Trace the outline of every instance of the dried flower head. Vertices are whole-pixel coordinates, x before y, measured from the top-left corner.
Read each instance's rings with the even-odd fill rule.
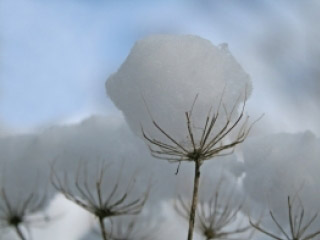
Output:
[[[123,219],[115,219],[117,220],[111,222],[111,239],[114,240],[152,240],[156,239],[155,237],[157,230],[155,226],[150,225],[150,222],[142,224],[139,220],[135,217],[128,221],[123,221]]]
[[[149,191],[149,187],[143,195],[132,200],[128,199],[134,187],[134,179],[132,178],[125,191],[120,194],[118,192],[121,175],[120,173],[117,181],[114,186],[105,185],[104,176],[109,165],[104,164],[100,169],[98,174],[91,178],[88,177],[87,171],[88,169],[80,164],[78,170],[73,187],[75,191],[70,188],[70,185],[66,172],[62,180],[57,174],[53,167],[51,173],[51,181],[54,187],[68,199],[75,203],[95,216],[99,219],[102,236],[107,239],[107,233],[104,224],[104,219],[124,215],[135,215],[140,213],[148,197]],[[96,185],[92,188],[90,187],[92,182],[93,180]],[[80,180],[81,169],[83,172],[83,179]]]
[[[282,240],[308,240],[315,239],[316,236],[320,235],[320,229],[315,232],[309,233],[308,234],[308,230],[313,223],[317,219],[318,213],[316,213],[309,219],[305,222],[305,211],[300,199],[295,196],[291,199],[289,195],[287,202],[288,208],[288,223],[281,225],[277,219],[275,218],[274,214],[270,209],[269,213],[271,218],[278,230],[280,230],[280,235],[277,235],[259,226],[259,223],[253,223],[251,219],[249,218],[250,223],[252,227],[253,227],[260,232],[268,236],[273,239]],[[286,233],[284,225],[289,224],[289,231]],[[295,206],[295,201],[299,201]]]
[[[36,217],[36,214],[43,210],[46,202],[46,195],[44,194],[40,196],[31,192],[31,193],[21,199],[17,199],[11,200],[8,196],[7,192],[5,188],[1,188],[0,199],[1,199],[0,206],[0,228],[5,230],[10,228],[14,230],[21,240],[27,239],[21,227],[25,228],[28,232],[31,225],[35,225],[46,222],[50,219],[46,216]]]
[[[142,133],[148,144],[152,156],[161,159],[167,160],[170,162],[177,162],[186,161],[203,163],[203,161],[208,160],[214,157],[227,155],[232,153],[235,146],[243,142],[248,135],[253,125],[254,124],[248,125],[248,117],[241,123],[244,116],[244,112],[246,103],[246,96],[240,113],[236,119],[232,121],[240,98],[238,100],[233,106],[230,112],[228,112],[221,99],[216,112],[211,113],[211,108],[206,118],[204,125],[201,129],[200,137],[196,137],[196,132],[199,128],[194,126],[192,119],[192,113],[197,97],[195,99],[190,111],[185,112],[186,123],[187,141],[188,142],[176,139],[163,129],[160,126],[156,121],[152,119],[153,126],[169,141],[169,143],[158,140],[147,135],[142,127]],[[222,107],[225,113],[226,121],[220,130],[216,131],[215,126],[220,116],[220,111]],[[230,133],[234,131],[240,123],[241,125],[235,138],[228,143],[224,143],[224,141]]]
[[[249,116],[242,122],[244,115],[244,111],[246,103],[247,95],[245,90],[243,105],[239,115],[233,121],[240,97],[233,106],[229,113],[222,101],[223,96],[221,98],[216,112],[211,113],[211,108],[208,113],[204,124],[201,128],[200,135],[196,133],[199,128],[194,126],[192,119],[192,111],[197,98],[196,96],[190,111],[185,112],[187,141],[182,141],[182,139],[175,139],[172,135],[162,128],[159,125],[156,121],[152,119],[152,122],[154,126],[165,139],[165,141],[148,136],[142,127],[142,134],[147,143],[151,153],[155,158],[162,159],[172,162],[178,162],[179,164],[183,161],[192,162],[195,164],[195,168],[193,192],[189,221],[188,240],[192,240],[195,218],[195,213],[197,206],[200,175],[200,169],[204,161],[212,159],[215,157],[228,155],[233,153],[235,147],[246,139],[252,127],[257,120],[250,125],[248,123]],[[220,116],[221,105],[225,113],[225,121],[221,128],[217,129],[216,124]],[[238,131],[235,137],[231,137],[228,142],[224,141],[238,128]]]
[[[197,216],[197,220],[195,230],[203,236],[206,240],[221,239],[230,239],[239,240],[244,238],[236,236],[239,234],[248,233],[248,236],[244,239],[250,239],[252,235],[249,231],[251,227],[247,225],[248,226],[243,226],[242,222],[239,218],[239,214],[241,213],[244,201],[240,199],[235,200],[234,192],[234,188],[227,192],[225,187],[223,184],[225,179],[221,178],[218,183],[215,191],[209,201],[200,200],[200,204],[198,205],[196,214]],[[187,220],[189,219],[190,211],[190,205],[185,202],[181,196],[179,196],[177,201],[174,206],[176,211],[179,215]],[[240,223],[234,228],[230,228],[231,225],[236,222],[237,221]],[[221,188],[223,186],[223,194]]]

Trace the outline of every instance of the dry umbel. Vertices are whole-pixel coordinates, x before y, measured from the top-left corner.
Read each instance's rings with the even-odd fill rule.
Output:
[[[111,221],[111,239],[114,240],[154,240],[157,238],[155,237],[157,232],[156,225],[151,225],[150,222],[141,222],[136,218],[138,217],[135,217],[130,220],[126,219],[121,219],[119,218]]]
[[[217,111],[211,114],[211,109],[207,115],[205,122],[201,130],[200,137],[195,136],[198,129],[199,128],[194,126],[192,119],[192,113],[194,105],[196,101],[196,97],[190,111],[185,112],[187,142],[182,139],[176,139],[168,132],[162,128],[156,121],[152,119],[153,125],[166,140],[164,141],[151,137],[142,129],[142,133],[149,147],[152,156],[172,162],[177,162],[181,163],[182,161],[193,162],[195,165],[194,184],[192,202],[190,212],[189,221],[188,240],[193,240],[193,233],[196,207],[198,200],[198,194],[200,175],[200,168],[204,161],[209,160],[215,157],[228,155],[233,153],[235,147],[246,139],[252,127],[255,122],[250,125],[248,122],[248,117],[243,121],[246,102],[247,97],[245,92],[243,105],[239,115],[233,120],[240,97],[233,106],[229,113],[222,102],[222,96],[218,106]],[[225,122],[219,130],[215,129],[216,123],[220,116],[220,111],[222,107],[225,114]],[[224,142],[228,136],[229,138],[229,142]],[[237,130],[237,134],[234,136],[231,135]]]
[[[251,239],[253,231],[249,231],[251,227],[248,225],[244,226],[239,218],[242,210],[244,201],[240,199],[235,200],[234,191],[234,187],[230,190],[224,185],[224,178],[221,178],[218,183],[214,193],[208,201],[200,200],[200,203],[197,208],[196,214],[197,218],[196,217],[195,231],[201,234],[206,240],[221,239],[238,240]],[[176,211],[179,215],[187,220],[189,219],[190,211],[190,204],[186,203],[180,195],[174,206]],[[247,238],[238,237],[239,234],[247,234]],[[233,224],[238,221],[237,227],[229,227]],[[227,188],[230,191],[226,191]]]
[[[142,196],[132,199],[129,198],[134,188],[134,178],[131,179],[126,189],[119,194],[119,186],[121,177],[120,173],[115,184],[112,186],[105,184],[104,179],[106,172],[109,166],[104,164],[100,169],[98,174],[93,177],[88,177],[88,171],[87,167],[80,164],[78,168],[78,171],[71,189],[67,174],[65,173],[63,178],[59,177],[54,168],[52,168],[51,175],[51,181],[54,187],[68,199],[94,215],[99,220],[99,224],[102,236],[104,240],[110,239],[109,233],[107,231],[104,222],[105,219],[109,219],[113,217],[127,215],[135,215],[140,213],[148,197],[149,191],[149,187]],[[83,178],[80,180],[80,173],[83,172]],[[94,180],[94,187],[91,187],[93,182]]]
[[[8,195],[6,189],[2,187],[1,190],[0,197],[1,201],[0,206],[0,228],[4,230],[13,229],[21,240],[25,240],[29,238],[27,238],[24,229],[29,233],[29,227],[33,225],[34,226],[47,222],[50,218],[47,216],[37,216],[37,213],[41,212],[45,206],[46,200],[46,195],[44,194],[40,196],[32,192],[24,197],[20,199],[11,200]]]
[[[277,219],[275,218],[274,214],[270,209],[269,213],[272,220],[277,228],[281,234],[277,235],[259,226],[259,223],[253,223],[251,219],[249,218],[250,223],[252,227],[253,227],[260,232],[268,236],[273,239],[282,240],[309,240],[313,239],[320,234],[320,229],[312,233],[308,233],[308,230],[317,218],[318,214],[319,213],[315,213],[309,220],[305,221],[305,211],[300,199],[295,195],[292,200],[289,195],[287,200],[288,210],[288,223],[281,225]],[[284,225],[289,224],[289,231],[286,233]],[[299,202],[295,205],[295,201]]]

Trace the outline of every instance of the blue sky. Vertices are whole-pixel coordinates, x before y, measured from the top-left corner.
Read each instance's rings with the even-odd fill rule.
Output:
[[[301,1],[297,0],[227,0],[165,0],[157,1],[135,0],[0,0],[0,137],[4,128],[17,132],[27,132],[57,124],[75,122],[93,114],[111,115],[118,111],[105,93],[105,82],[111,73],[116,71],[129,53],[132,46],[139,39],[151,34],[169,33],[174,34],[194,34],[210,40],[213,44],[228,43],[231,52],[251,76],[254,90],[246,108],[253,120],[264,112],[265,116],[255,129],[263,129],[262,133],[279,132],[297,132],[311,129],[319,138],[320,134],[320,113],[319,109],[320,95],[320,35],[319,20],[320,4],[318,0]],[[116,114],[108,119],[92,118],[79,125],[69,128],[55,128],[42,134],[24,138],[2,138],[4,157],[1,161],[13,161],[13,166],[20,166],[22,179],[26,174],[26,166],[31,166],[30,171],[43,167],[47,171],[47,164],[53,156],[65,154],[65,148],[70,157],[69,161],[75,160],[78,156],[94,153],[105,155],[105,151],[118,153],[117,144],[121,141],[121,157],[150,160],[149,154],[140,150],[140,142],[131,138],[131,132],[118,127],[113,121],[124,123]],[[309,132],[298,135],[296,145],[282,145],[292,139],[290,135],[274,143],[274,137],[269,138],[277,150],[278,145],[289,150],[292,154],[287,155],[287,151],[275,151],[276,159],[285,159],[284,163],[293,167],[288,170],[290,180],[305,175],[311,168],[316,170],[310,181],[316,184],[318,140]],[[250,164],[257,159],[255,150],[265,145],[252,145],[253,153],[248,162],[248,176],[265,173],[266,178],[259,176],[262,182],[266,183],[265,179],[271,179],[272,186],[279,186],[270,172],[278,172],[280,166],[270,161],[270,166],[259,169],[257,164]],[[307,155],[302,162],[291,164],[292,158],[301,160],[299,153]],[[253,176],[252,183],[257,186],[257,181]],[[166,171],[173,176],[174,171]],[[69,232],[68,224],[64,224]]]
[[[252,77],[259,99],[253,95],[256,105],[262,104],[275,115],[274,104],[263,100],[262,96],[270,98],[268,92],[272,91],[275,100],[282,100],[283,104],[292,102],[296,97],[297,91],[306,90],[302,95],[317,95],[317,82],[310,61],[308,51],[308,35],[314,28],[308,24],[308,15],[313,6],[311,0],[308,5],[297,1],[213,1],[208,0],[170,1],[113,1],[99,0],[95,1],[81,0],[58,1],[22,0],[1,0],[0,5],[0,41],[1,45],[0,66],[0,122],[9,128],[27,129],[54,123],[76,120],[95,113],[109,114],[117,110],[105,94],[104,83],[108,76],[118,68],[129,52],[135,41],[147,35],[159,33],[188,34],[195,34],[210,40],[215,44],[227,42],[231,51]],[[300,102],[313,100],[303,98]]]

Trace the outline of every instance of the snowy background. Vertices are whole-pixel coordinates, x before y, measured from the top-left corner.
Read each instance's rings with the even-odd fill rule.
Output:
[[[2,0],[0,4],[0,123],[1,183],[18,195],[26,189],[31,189],[38,179],[46,180],[50,170],[50,162],[57,159],[59,163],[57,167],[72,172],[80,159],[95,160],[101,158],[126,161],[126,169],[140,168],[142,172],[140,182],[143,190],[151,174],[157,181],[147,207],[146,218],[153,217],[161,226],[159,230],[163,239],[184,239],[186,223],[174,214],[172,207],[172,198],[183,188],[182,183],[189,181],[192,170],[188,164],[183,164],[178,176],[174,175],[177,166],[151,158],[144,143],[131,132],[132,126],[113,103],[115,97],[127,99],[115,90],[106,97],[105,82],[124,62],[135,42],[152,34],[193,34],[209,40],[215,45],[224,44],[251,78],[253,89],[245,111],[254,119],[264,113],[264,117],[257,125],[249,138],[241,148],[242,162],[232,161],[234,157],[216,163],[216,167],[206,169],[209,180],[215,181],[221,171],[235,178],[242,176],[240,195],[248,196],[251,208],[259,214],[266,204],[273,209],[284,209],[286,196],[293,193],[303,184],[303,193],[306,209],[317,209],[320,195],[317,188],[319,184],[320,114],[319,108],[320,96],[320,30],[318,26],[320,6],[319,1],[216,1],[212,0],[162,1],[141,1],[72,0],[68,1]],[[47,210],[60,216],[46,227],[33,230],[34,239],[81,239],[95,221],[84,212],[57,195],[53,196],[53,190],[48,186],[50,196],[54,197]],[[169,229],[173,222],[181,230]],[[12,239],[12,235],[5,233],[1,237]],[[285,218],[286,214],[279,211],[279,217]],[[199,89],[208,87],[203,82]],[[190,99],[185,99],[187,109]]]

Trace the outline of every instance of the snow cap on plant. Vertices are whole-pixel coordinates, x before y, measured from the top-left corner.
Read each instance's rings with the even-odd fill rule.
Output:
[[[226,44],[215,46],[209,41],[198,36],[186,35],[153,35],[140,40],[135,44],[126,60],[116,72],[110,76],[106,83],[107,93],[115,104],[124,114],[132,130],[137,134],[141,134],[141,124],[151,135],[154,130],[150,120],[150,114],[167,131],[177,136],[185,131],[181,123],[185,121],[184,111],[189,110],[196,96],[198,96],[194,113],[195,121],[204,122],[210,108],[216,112],[221,98],[227,110],[231,110],[235,103],[240,104],[245,98],[244,94],[246,88],[246,98],[250,95],[252,88],[249,76],[230,53]]]

